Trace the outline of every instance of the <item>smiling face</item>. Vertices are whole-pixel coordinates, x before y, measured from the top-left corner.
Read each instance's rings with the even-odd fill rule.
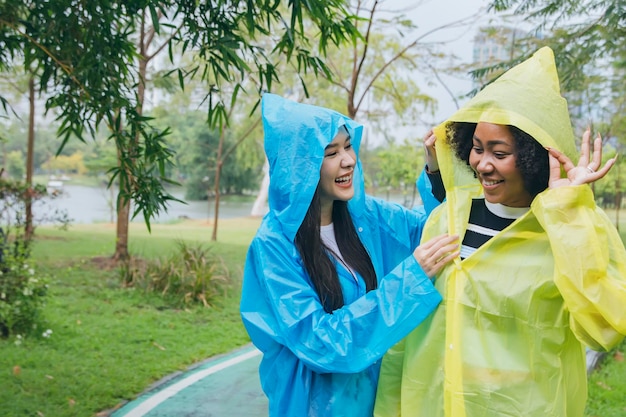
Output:
[[[327,146],[324,152],[324,158],[321,169],[320,174],[319,188],[322,211],[322,225],[330,224],[332,220],[332,208],[334,200],[348,201],[353,197],[354,191],[352,179],[356,160],[356,154],[352,146],[350,138],[344,129],[340,129],[339,133],[335,137],[333,141]]]
[[[517,165],[517,151],[513,135],[506,126],[481,122],[476,127],[473,138],[473,145],[469,157],[469,164],[476,174],[483,187],[485,198],[489,203],[497,203],[511,207],[529,207],[532,200],[531,194],[525,189],[522,174]]]

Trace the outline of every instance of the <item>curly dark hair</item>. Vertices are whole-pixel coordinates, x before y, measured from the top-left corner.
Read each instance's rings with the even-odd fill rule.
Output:
[[[525,188],[533,198],[548,187],[549,173],[549,160],[547,150],[542,146],[531,136],[517,127],[510,125],[506,125],[512,134],[515,141],[516,153],[516,165],[519,169],[523,178]],[[473,144],[473,136],[477,123],[455,122],[449,122],[446,127],[446,135],[449,143],[458,158],[469,166],[469,157]]]

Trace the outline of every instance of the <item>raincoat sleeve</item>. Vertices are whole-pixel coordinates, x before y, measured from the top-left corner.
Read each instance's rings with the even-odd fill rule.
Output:
[[[277,343],[288,348],[313,371],[320,373],[351,373],[360,372],[382,357],[388,348],[400,340],[434,310],[442,299],[413,256],[409,256],[386,275],[378,280],[380,286],[330,314],[325,312],[313,287],[305,273],[297,252],[282,238],[254,238],[248,253],[245,269],[241,308],[242,319],[252,340],[260,350],[265,351]]]
[[[416,182],[417,188],[423,203],[424,209],[427,214],[429,214],[437,207],[438,207],[445,198],[446,192],[445,188],[441,179],[440,174],[433,174],[429,175],[424,169]]]
[[[626,251],[617,231],[603,211],[596,207],[591,189],[587,184],[546,190],[534,200],[531,208],[548,235],[554,256],[555,268],[555,283],[561,294],[570,313],[570,326],[579,340],[595,350],[609,350],[621,341],[626,333]]]

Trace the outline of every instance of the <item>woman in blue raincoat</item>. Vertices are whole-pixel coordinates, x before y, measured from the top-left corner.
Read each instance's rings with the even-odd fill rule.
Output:
[[[626,333],[626,251],[617,231],[603,211],[595,205],[590,183],[603,177],[615,162],[613,158],[601,164],[602,140],[598,137],[591,146],[589,130],[585,132],[579,155],[576,150],[566,102],[560,93],[553,52],[545,47],[486,87],[435,131],[439,167],[446,190],[446,202],[433,211],[425,227],[423,240],[447,231],[462,237],[461,256],[438,272],[435,282],[444,299],[438,309],[383,358],[375,411],[375,416],[482,417],[583,417],[586,400],[586,374],[584,345],[607,351],[618,344]]]
[[[426,214],[366,196],[360,163],[357,158],[363,127],[335,111],[291,101],[272,94],[265,94],[261,100],[266,152],[270,167],[269,212],[264,218],[247,254],[240,307],[242,319],[254,345],[264,353],[259,372],[262,386],[269,400],[269,415],[277,417],[326,416],[368,417],[372,415],[381,356],[435,309],[441,299],[424,269],[432,275],[455,255],[455,237],[439,236],[416,252]]]

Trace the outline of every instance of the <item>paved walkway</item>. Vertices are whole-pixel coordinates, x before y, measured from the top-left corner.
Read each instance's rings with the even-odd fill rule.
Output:
[[[235,351],[205,361],[185,372],[176,374],[158,382],[135,400],[128,403],[111,414],[111,417],[229,417],[233,416],[262,417],[267,416],[268,402],[261,389],[258,374],[258,368],[261,358],[261,352],[249,345]],[[590,373],[603,358],[604,354],[587,350],[587,366]]]
[[[262,391],[258,376],[258,368],[261,357],[260,351],[250,345],[226,355],[222,355],[206,361],[183,373],[176,375],[158,383],[136,399],[128,403],[110,415],[112,417],[217,417],[240,416],[258,417],[267,416],[267,400]]]

